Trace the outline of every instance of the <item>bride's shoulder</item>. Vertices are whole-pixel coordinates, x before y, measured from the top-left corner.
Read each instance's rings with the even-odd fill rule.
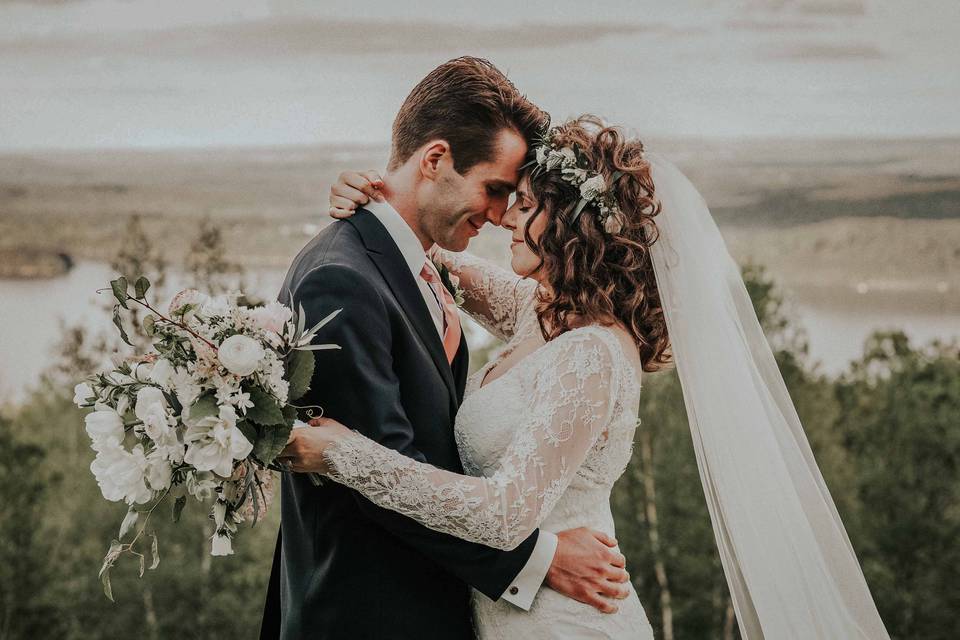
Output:
[[[556,356],[558,352],[566,352],[583,353],[586,349],[599,353],[603,360],[611,361],[627,356],[626,343],[633,344],[627,331],[617,325],[606,325],[595,323],[575,327],[561,334],[547,343],[547,351],[553,351],[552,355]]]

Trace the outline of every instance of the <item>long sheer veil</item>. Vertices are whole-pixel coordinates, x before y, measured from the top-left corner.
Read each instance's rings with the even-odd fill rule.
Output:
[[[889,639],[872,598],[845,529],[817,465],[795,409],[754,310],[740,274],[700,193],[676,167],[657,154],[647,154],[662,211],[655,219],[661,235],[652,248],[652,258],[680,380],[701,479],[719,551],[743,638],[748,639]]]

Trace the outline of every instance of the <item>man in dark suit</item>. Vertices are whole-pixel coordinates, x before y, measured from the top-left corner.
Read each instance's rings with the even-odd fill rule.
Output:
[[[372,203],[348,220],[333,223],[309,243],[294,261],[283,284],[282,303],[304,306],[308,326],[338,308],[344,311],[324,329],[323,341],[340,344],[341,351],[320,351],[306,404],[322,406],[327,416],[343,421],[382,444],[442,468],[463,473],[453,433],[454,418],[463,396],[469,356],[459,323],[453,323],[431,283],[430,267],[425,251],[434,244],[459,252],[487,221],[499,224],[531,142],[542,132],[549,119],[487,61],[463,57],[439,66],[414,88],[394,122],[391,158],[384,180],[384,202]],[[469,586],[493,599],[504,598],[526,610],[542,584],[607,611],[612,598],[624,592],[623,556],[610,549],[616,542],[584,528],[558,534],[537,531],[512,551],[504,552],[435,532],[409,519],[375,506],[353,491],[330,481],[317,488],[302,474],[284,474],[281,492],[282,518],[260,638],[307,639],[425,639],[464,640],[473,637],[469,600]],[[296,430],[288,447],[297,446]]]

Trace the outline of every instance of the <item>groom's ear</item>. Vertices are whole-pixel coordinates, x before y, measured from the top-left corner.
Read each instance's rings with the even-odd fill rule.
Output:
[[[452,155],[449,143],[444,140],[434,140],[424,145],[421,151],[419,168],[421,175],[428,180],[436,181],[447,163],[452,166]]]

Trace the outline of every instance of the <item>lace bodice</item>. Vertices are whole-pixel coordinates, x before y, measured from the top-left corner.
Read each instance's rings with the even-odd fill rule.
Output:
[[[609,504],[610,489],[630,460],[640,390],[638,357],[626,351],[613,329],[597,326],[582,327],[544,344],[534,312],[537,284],[466,254],[438,252],[434,255],[459,277],[467,311],[488,330],[508,342],[499,356],[468,379],[464,400],[457,415],[455,435],[466,475],[459,475],[419,463],[354,433],[326,450],[333,478],[354,488],[379,505],[404,513],[429,527],[473,541],[505,549],[512,548],[537,527],[554,532],[584,526],[615,536]],[[653,633],[636,593],[618,603],[618,614],[605,614],[547,588],[541,588],[528,613],[502,600],[492,601],[476,591],[473,596],[474,622],[479,640],[615,638],[653,640]],[[520,347],[536,348],[496,378],[483,383],[489,371]]]
[[[538,527],[576,477],[598,486],[609,487],[621,473],[629,457],[639,392],[638,375],[614,330],[599,326],[589,326],[571,330],[537,349],[487,386],[479,386],[486,369],[473,379],[456,426],[466,471],[478,475],[464,476],[418,462],[355,433],[331,445],[326,452],[332,478],[355,489],[380,506],[399,512],[436,530],[501,549],[513,549]],[[462,257],[450,267],[458,273],[472,312],[496,333],[511,340],[507,349],[524,337],[515,330],[524,324],[519,312],[530,307],[534,288],[501,270],[467,265]],[[490,446],[478,446],[477,438],[489,439]],[[487,401],[476,401],[475,396],[488,396]]]

